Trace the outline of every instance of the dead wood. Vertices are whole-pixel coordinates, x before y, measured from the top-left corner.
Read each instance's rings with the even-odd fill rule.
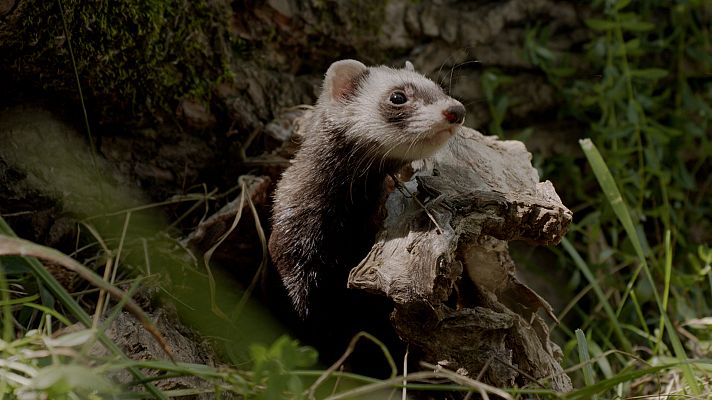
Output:
[[[550,182],[539,182],[538,172],[530,165],[531,156],[521,142],[497,140],[470,129],[465,130],[432,160],[416,165],[414,177],[392,194],[387,201],[388,217],[371,252],[350,274],[348,286],[387,295],[396,305],[390,321],[403,340],[423,354],[423,361],[439,364],[497,386],[542,385],[561,391],[572,390],[571,382],[560,366],[561,351],[549,338],[549,329],[536,310],[542,309],[553,318],[552,309],[546,301],[516,278],[514,264],[508,252],[508,240],[522,240],[549,245],[558,243],[566,232],[573,214],[563,205]]]

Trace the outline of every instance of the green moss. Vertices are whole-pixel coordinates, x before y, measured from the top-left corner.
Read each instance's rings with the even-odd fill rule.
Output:
[[[189,2],[172,0],[124,1],[97,1],[61,0],[84,92],[104,116],[128,113],[139,116],[143,114],[174,110],[178,99],[189,95],[207,101],[213,86],[228,70],[231,49],[215,44],[226,39],[227,18],[230,14],[229,3],[201,1]],[[4,42],[3,47],[17,59],[14,65],[15,73],[28,84],[59,92],[76,93],[76,86],[63,27],[63,20],[56,0],[38,3],[24,10],[21,31],[12,36],[18,40]]]

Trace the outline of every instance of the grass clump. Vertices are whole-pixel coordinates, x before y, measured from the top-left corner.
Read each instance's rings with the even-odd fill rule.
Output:
[[[712,315],[712,277],[709,265],[709,245],[712,241],[712,183],[709,172],[712,168],[712,80],[711,10],[708,1],[669,2],[652,0],[638,1],[594,1],[595,15],[585,21],[590,33],[585,49],[585,63],[571,61],[582,56],[548,50],[546,43],[556,32],[552,26],[531,27],[526,45],[528,59],[539,67],[561,95],[559,117],[574,123],[591,139],[580,142],[583,154],[563,154],[537,164],[544,165],[543,176],[555,182],[566,204],[573,208],[575,221],[558,258],[573,274],[569,284],[591,294],[569,305],[569,325],[561,328],[570,337],[566,349],[571,363],[578,365],[579,386],[596,387],[603,398],[650,394],[687,395],[703,399],[711,393],[709,358],[711,354],[712,325],[696,326],[693,322]],[[670,362],[671,369],[639,375],[632,372],[657,366]],[[495,121],[502,121],[501,109],[494,107]],[[586,339],[586,355],[582,353],[582,339]]]
[[[712,332],[712,276],[709,263],[712,238],[712,105],[712,7],[706,1],[598,1],[591,2],[591,14],[584,22],[588,30],[588,39],[581,49],[564,52],[548,48],[549,39],[557,34],[558,25],[536,24],[528,29],[524,45],[526,59],[540,69],[559,95],[558,118],[582,132],[581,151],[556,154],[545,160],[535,160],[544,178],[553,181],[565,203],[574,210],[574,223],[557,257],[572,275],[567,285],[580,293],[560,315],[568,322],[560,327],[569,339],[565,349],[581,389],[574,393],[623,397],[648,394],[689,395],[702,399],[712,393],[709,379]],[[489,132],[508,135],[506,127],[509,99],[500,89],[512,84],[512,78],[494,69],[483,73],[482,86],[491,116]]]

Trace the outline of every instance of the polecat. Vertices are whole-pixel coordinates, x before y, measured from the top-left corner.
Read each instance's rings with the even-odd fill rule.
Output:
[[[277,187],[274,201],[269,252],[295,309],[303,319],[315,319],[338,323],[338,316],[354,311],[345,303],[358,302],[360,308],[368,308],[357,295],[346,289],[349,270],[358,264],[371,248],[382,219],[382,205],[387,195],[386,178],[411,161],[431,156],[457,132],[464,120],[465,108],[461,103],[445,94],[437,84],[415,71],[408,61],[404,69],[392,69],[384,66],[368,67],[356,60],[342,60],[332,64],[326,73],[321,94],[311,115],[303,124],[304,140],[291,165],[284,173]]]

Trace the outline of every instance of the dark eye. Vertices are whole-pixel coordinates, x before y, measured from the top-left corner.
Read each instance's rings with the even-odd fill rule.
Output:
[[[397,91],[392,93],[389,98],[389,101],[393,104],[397,105],[401,105],[407,102],[409,100],[408,99],[404,93],[402,92]]]

